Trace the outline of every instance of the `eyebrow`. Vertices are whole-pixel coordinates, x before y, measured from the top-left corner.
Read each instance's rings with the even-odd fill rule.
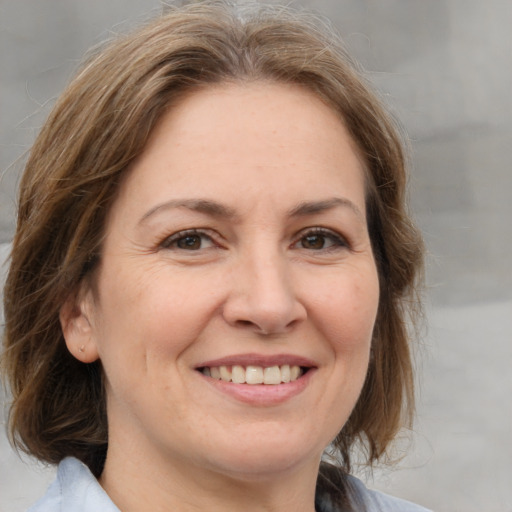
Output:
[[[184,208],[218,218],[229,219],[234,219],[239,217],[236,211],[232,208],[212,200],[211,199],[184,199],[172,200],[159,204],[152,208],[141,217],[139,224],[145,222],[148,218],[161,211],[179,208]],[[300,217],[318,214],[341,206],[349,209],[354,212],[359,219],[364,221],[364,216],[360,209],[349,199],[337,197],[333,197],[325,200],[302,202],[288,211],[288,217]]]
[[[291,217],[298,217],[312,215],[324,212],[340,206],[343,207],[348,208],[353,211],[360,220],[364,221],[365,217],[359,208],[351,201],[349,199],[337,197],[333,197],[325,200],[317,201],[303,202],[290,210],[288,215]]]
[[[142,223],[158,212],[178,208],[184,208],[201,213],[220,218],[232,218],[237,217],[235,210],[218,202],[206,199],[182,199],[178,200],[171,200],[161,204],[157,205],[144,214],[138,223]]]

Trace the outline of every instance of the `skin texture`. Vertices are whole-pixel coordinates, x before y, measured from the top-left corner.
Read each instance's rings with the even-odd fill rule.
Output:
[[[377,273],[365,220],[364,169],[353,143],[338,116],[313,94],[294,85],[257,83],[218,85],[189,95],[161,119],[146,149],[128,173],[108,218],[102,260],[90,289],[84,283],[76,301],[68,301],[60,313],[68,350],[84,363],[100,358],[105,371],[109,428],[109,450],[101,482],[116,504],[124,511],[139,509],[168,510],[276,510],[285,507],[312,512],[316,477],[322,451],[343,426],[356,402],[366,374],[379,294]],[[301,358],[311,370],[289,388],[244,385],[244,394],[232,384],[220,385],[196,369],[220,358],[272,361]]]

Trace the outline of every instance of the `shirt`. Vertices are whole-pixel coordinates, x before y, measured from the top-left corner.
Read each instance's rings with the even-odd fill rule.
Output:
[[[87,466],[77,459],[72,457],[67,457],[59,465],[56,478],[49,488],[45,496],[30,508],[28,512],[120,512],[120,510],[111,500]],[[351,485],[358,491],[358,497],[364,504],[367,512],[430,512],[426,509],[414,504],[385,494],[380,492],[367,489],[361,481],[350,476]],[[321,506],[320,512],[337,512],[328,505]]]

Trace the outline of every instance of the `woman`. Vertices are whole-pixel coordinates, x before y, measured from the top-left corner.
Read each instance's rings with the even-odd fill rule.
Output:
[[[34,145],[21,183],[17,229],[5,292],[4,365],[14,396],[9,425],[14,444],[41,460],[60,464],[56,483],[32,510],[283,510],[425,510],[417,506],[369,490],[349,474],[355,448],[362,449],[370,465],[382,458],[399,429],[410,424],[413,407],[412,371],[405,322],[412,309],[422,258],[421,239],[406,214],[404,156],[394,127],[336,40],[309,19],[278,8],[234,8],[222,2],[200,2],[172,10],[132,35],[121,37],[89,59],[61,97]],[[327,445],[338,465],[320,463]]]

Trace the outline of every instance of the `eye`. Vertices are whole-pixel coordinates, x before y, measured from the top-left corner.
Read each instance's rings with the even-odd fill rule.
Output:
[[[294,245],[298,246],[298,248],[316,251],[348,247],[348,244],[345,238],[333,231],[323,228],[317,228],[306,231]]]
[[[165,239],[161,246],[167,249],[176,249],[188,251],[196,251],[212,247],[215,245],[211,237],[206,233],[196,230],[187,230],[178,232]]]

